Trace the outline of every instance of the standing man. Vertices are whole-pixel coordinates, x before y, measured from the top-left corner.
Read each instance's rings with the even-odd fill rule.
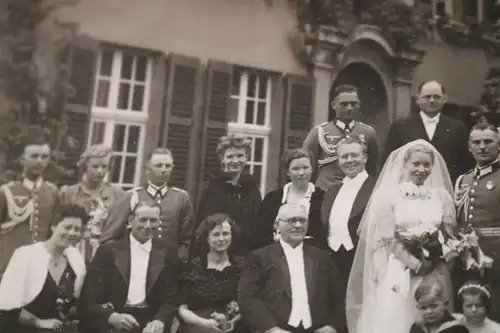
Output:
[[[139,201],[130,214],[130,234],[116,242],[105,244],[99,247],[94,258],[90,264],[83,285],[78,304],[78,312],[80,320],[80,333],[106,332],[153,333],[161,333],[169,331],[177,311],[178,301],[178,261],[177,254],[168,252],[165,243],[153,238],[153,234],[160,224],[160,210],[155,201]]]
[[[238,290],[238,301],[242,315],[246,322],[261,333],[345,333],[341,330],[345,327],[345,296],[342,292],[336,269],[327,252],[303,242],[308,226],[308,212],[302,206],[287,203],[280,207],[276,220],[277,227],[280,233],[280,241],[249,253],[246,264],[242,270]]]
[[[498,129],[493,125],[483,122],[475,125],[471,131],[469,141],[469,149],[476,162],[476,167],[458,178],[455,188],[455,200],[457,207],[457,216],[461,227],[466,227],[470,224],[475,229],[479,236],[479,244],[486,255],[494,259],[493,267],[486,270],[482,278],[478,272],[463,272],[454,275],[467,279],[481,279],[492,287],[494,296],[497,301],[492,302],[493,306],[490,313],[491,319],[500,322],[500,304],[498,300],[500,296],[500,178],[500,166],[499,159],[500,141]],[[465,281],[456,281],[458,285]]]
[[[45,134],[36,134],[26,137],[21,147],[20,162],[22,169],[21,179],[0,186],[0,279],[14,251],[21,246],[40,241],[48,240],[51,225],[57,214],[59,209],[58,188],[53,184],[42,179],[43,173],[50,161],[51,155],[51,149]]]
[[[416,115],[395,121],[391,126],[386,142],[383,163],[387,159],[391,152],[403,146],[408,143],[418,139],[423,139],[431,143],[439,152],[443,157],[447,165],[453,183],[459,175],[467,171],[471,162],[467,148],[468,136],[467,130],[464,125],[460,122],[442,114],[442,110],[448,98],[444,87],[436,81],[428,81],[423,83],[419,86],[417,98],[417,103],[420,108],[420,112]]]
[[[357,88],[350,85],[341,85],[335,89],[335,97],[331,104],[331,108],[335,110],[336,117],[333,121],[324,123],[313,128],[306,138],[303,144],[303,148],[309,150],[318,166],[316,186],[326,192],[332,185],[341,184],[344,175],[337,163],[337,148],[338,144],[342,139],[350,134],[354,134],[359,136],[366,142],[368,150],[367,157],[367,171],[371,176],[376,177],[377,173],[379,149],[377,135],[375,129],[370,126],[356,120],[357,119],[360,105],[360,100]]]
[[[156,201],[160,207],[160,219],[161,223],[158,229],[158,238],[164,242],[165,244],[178,250],[180,260],[187,260],[188,256],[193,229],[193,210],[191,201],[188,193],[184,190],[174,187],[168,187],[168,181],[174,167],[173,157],[171,151],[165,148],[156,148],[148,158],[146,168],[147,184],[133,189],[129,191],[112,207],[109,218],[103,226],[100,241],[102,243],[122,237],[127,225],[127,220],[132,209],[138,201],[147,201],[152,199]]]

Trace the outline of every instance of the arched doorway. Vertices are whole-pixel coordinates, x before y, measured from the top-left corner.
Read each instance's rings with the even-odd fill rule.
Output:
[[[382,148],[389,129],[389,116],[387,91],[379,74],[370,66],[364,63],[355,62],[348,65],[342,69],[335,79],[330,91],[330,100],[333,100],[335,88],[340,85],[347,84],[355,86],[359,89],[361,103],[359,120],[375,128],[379,137],[379,142]],[[329,116],[330,120],[334,118],[335,114],[334,110],[330,109]]]

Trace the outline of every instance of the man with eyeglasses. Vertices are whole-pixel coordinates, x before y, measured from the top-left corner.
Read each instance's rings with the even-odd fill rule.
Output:
[[[345,326],[344,310],[345,306],[341,283],[336,269],[327,252],[311,245],[303,242],[308,226],[308,213],[302,205],[286,204],[280,207],[276,220],[277,229],[280,235],[280,241],[249,253],[241,275],[238,291],[238,300],[242,315],[253,328],[261,332],[275,333],[345,333],[341,331]]]
[[[387,137],[384,152],[384,163],[391,152],[408,143],[418,139],[424,139],[431,143],[439,152],[443,156],[448,168],[453,183],[461,174],[466,172],[472,166],[473,162],[468,150],[468,133],[465,125],[461,122],[452,118],[442,114],[444,105],[449,100],[445,89],[438,81],[428,81],[421,84],[419,87],[416,101],[420,109],[419,113],[404,119],[397,120],[392,124]]]

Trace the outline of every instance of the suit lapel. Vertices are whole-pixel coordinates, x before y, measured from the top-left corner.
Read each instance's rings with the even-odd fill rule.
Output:
[[[324,196],[323,202],[321,206],[321,220],[326,228],[329,224],[329,216],[334,202],[342,185],[338,185],[331,188]]]
[[[312,256],[311,255],[309,249],[309,248],[305,243],[303,248],[304,258],[304,266],[306,282],[307,290],[309,299],[312,300],[312,298],[315,294],[315,285],[316,287],[315,279],[316,273],[315,275],[316,266],[317,268],[316,262]]]
[[[415,126],[411,126],[415,129],[416,133],[416,139],[420,138],[424,139],[429,142],[431,141],[429,137],[425,128],[425,126],[421,117],[420,114],[417,114],[414,118],[413,122]]]
[[[373,185],[372,187],[373,179],[369,176],[364,182],[357,194],[355,199],[351,210],[349,219],[352,219],[362,213],[366,207],[367,204],[372,191]]]
[[[291,279],[288,265],[286,257],[283,249],[279,241],[276,245],[276,251],[278,258],[279,265],[278,266],[280,273],[283,277],[280,281],[288,281],[284,287],[285,287],[285,291],[287,295],[291,298],[292,297],[291,290]]]
[[[166,253],[164,248],[155,244],[153,241],[153,245],[151,250],[148,268],[146,287],[146,291],[149,292],[154,285],[159,276],[163,269],[165,264],[165,257]]]
[[[130,276],[130,266],[131,258],[130,245],[130,241],[129,237],[125,237],[124,240],[120,241],[117,245],[116,250],[114,254],[114,258],[115,264],[120,274],[127,285],[129,284]]]
[[[448,119],[444,116],[441,113],[440,119],[436,127],[436,129],[433,138],[431,141],[436,147],[436,144],[434,144],[444,137],[445,133],[449,130],[448,127]]]

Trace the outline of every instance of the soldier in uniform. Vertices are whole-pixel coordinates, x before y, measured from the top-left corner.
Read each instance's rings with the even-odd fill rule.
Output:
[[[48,240],[52,221],[57,218],[59,207],[58,188],[53,184],[42,179],[42,175],[49,163],[51,154],[51,149],[44,134],[37,134],[24,138],[20,148],[20,163],[22,167],[22,174],[19,180],[9,182],[0,187],[0,278],[3,273],[14,251],[21,246],[40,241]]]
[[[368,125],[355,120],[359,109],[360,103],[358,91],[356,87],[348,85],[341,85],[335,89],[335,98],[331,103],[331,107],[336,111],[336,118],[332,121],[321,124],[313,128],[308,135],[303,143],[303,147],[311,152],[318,167],[316,183],[315,185],[326,192],[333,185],[337,185],[341,184],[344,178],[344,174],[339,167],[337,161],[337,148],[338,144],[342,139],[351,134],[356,134],[368,147],[366,170],[373,177],[377,177],[378,157],[379,148],[377,135],[375,129]]]
[[[193,209],[189,194],[184,190],[174,187],[167,186],[172,171],[174,166],[173,157],[171,151],[165,148],[156,148],[148,158],[146,169],[146,173],[148,181],[146,185],[135,188],[129,191],[112,206],[108,220],[102,226],[102,231],[100,239],[100,243],[104,243],[121,237],[125,235],[125,230],[128,223],[128,218],[138,201],[148,201],[152,198],[157,202],[160,207],[160,215],[161,223],[158,229],[157,237],[164,241],[166,245],[177,250],[182,261],[188,259],[190,245],[193,229]]]
[[[493,267],[486,269],[484,273],[476,271],[462,271],[455,275],[460,277],[455,281],[458,285],[469,279],[480,279],[491,286],[496,299],[493,303],[491,318],[496,321],[500,321],[500,188],[500,165],[499,160],[500,138],[498,129],[494,126],[485,122],[480,122],[472,128],[469,138],[469,149],[476,162],[476,167],[458,178],[455,187],[455,200],[457,208],[457,215],[460,227],[466,227],[470,225],[474,228],[479,237],[479,244],[484,253],[494,260]]]

